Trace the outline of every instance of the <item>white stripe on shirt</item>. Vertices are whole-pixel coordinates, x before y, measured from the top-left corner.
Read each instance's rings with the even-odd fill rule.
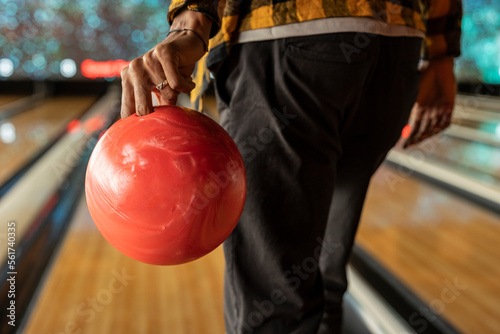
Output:
[[[425,38],[425,33],[417,29],[402,25],[394,25],[371,18],[363,17],[332,17],[288,24],[240,32],[236,43],[242,43],[277,39],[282,38],[313,35],[343,32],[355,32],[375,34],[394,37],[416,37]]]

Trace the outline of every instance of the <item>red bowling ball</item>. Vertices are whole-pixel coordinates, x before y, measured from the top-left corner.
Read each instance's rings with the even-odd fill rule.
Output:
[[[208,117],[194,110],[175,106],[160,106],[151,114],[140,117],[134,115],[119,121],[109,128],[98,142],[92,154],[87,168],[85,189],[88,207],[95,224],[106,240],[122,253],[141,262],[159,265],[171,265],[189,262],[205,255],[220,245],[229,235],[236,225],[243,209],[246,195],[246,177],[242,158],[235,144],[222,127]]]

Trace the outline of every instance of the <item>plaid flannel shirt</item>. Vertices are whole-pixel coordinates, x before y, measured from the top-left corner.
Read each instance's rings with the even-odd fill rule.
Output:
[[[225,57],[236,40],[239,32],[330,17],[366,17],[371,18],[395,25],[404,25],[425,32],[426,36],[423,57],[429,59],[451,56],[460,56],[460,44],[462,9],[462,0],[282,0],[173,0],[169,8],[168,18],[170,25],[175,16],[180,10],[185,9],[203,13],[213,20],[210,44],[210,53],[199,62],[195,74],[195,82],[206,82],[202,85],[198,84],[192,95],[194,101],[202,93],[208,79],[208,75],[204,69],[216,63]]]

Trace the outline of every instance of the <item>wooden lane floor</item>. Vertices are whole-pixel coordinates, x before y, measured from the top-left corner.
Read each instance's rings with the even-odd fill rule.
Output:
[[[92,222],[83,199],[71,226],[47,276],[24,333],[180,333],[223,333],[222,290],[224,260],[220,249],[197,261],[182,266],[166,267],[147,265],[128,258],[117,251],[103,239]],[[394,170],[384,166],[375,176],[370,189],[357,240],[367,250],[423,299],[430,308],[434,308],[465,333],[495,333],[500,324],[498,303],[500,299],[497,278],[500,274],[498,244],[500,219],[469,203],[411,178],[406,178],[392,187],[386,182],[395,178]]]
[[[497,333],[500,328],[500,238],[500,217],[463,199],[409,176],[402,175],[397,169],[383,165],[375,175],[370,186],[356,242],[366,250],[424,301],[429,309],[433,309],[464,333]],[[414,320],[422,319],[416,314]]]
[[[417,146],[416,149],[426,153],[426,156],[434,160],[441,161],[447,164],[461,169],[468,174],[475,177],[479,181],[489,183],[494,179],[500,181],[500,147],[478,142],[445,136],[439,137],[439,143],[433,146],[431,150],[427,151],[421,146]],[[482,178],[474,174],[485,175]]]
[[[24,97],[24,95],[0,95],[0,106],[4,105],[9,103],[20,99]]]
[[[45,333],[49,334],[70,333],[106,334],[111,333],[129,334],[152,333],[185,334],[217,334],[224,333],[223,313],[223,277],[224,261],[221,247],[199,260],[183,265],[167,267],[144,264],[129,258],[115,250],[100,234],[91,219],[84,199],[82,199],[66,236],[44,281],[43,288],[34,307],[24,332],[26,334]]]
[[[473,141],[444,135],[436,136],[433,141],[427,141],[422,144],[409,149],[410,154],[424,153],[427,159],[432,160],[433,162],[448,166],[460,172],[465,174],[479,182],[487,184],[494,182],[500,185],[500,147],[477,141]],[[397,148],[398,151],[404,152],[402,148]]]
[[[97,99],[95,96],[62,96],[48,99],[41,104],[5,120],[3,124],[7,122],[12,130],[11,140],[7,142],[0,141],[0,185],[4,182],[35,155],[64,129],[69,121],[78,117],[90,107]]]

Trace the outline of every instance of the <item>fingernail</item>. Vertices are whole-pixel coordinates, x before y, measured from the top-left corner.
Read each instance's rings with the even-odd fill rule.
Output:
[[[139,116],[144,116],[145,114],[145,110],[144,106],[138,106],[136,112]]]

